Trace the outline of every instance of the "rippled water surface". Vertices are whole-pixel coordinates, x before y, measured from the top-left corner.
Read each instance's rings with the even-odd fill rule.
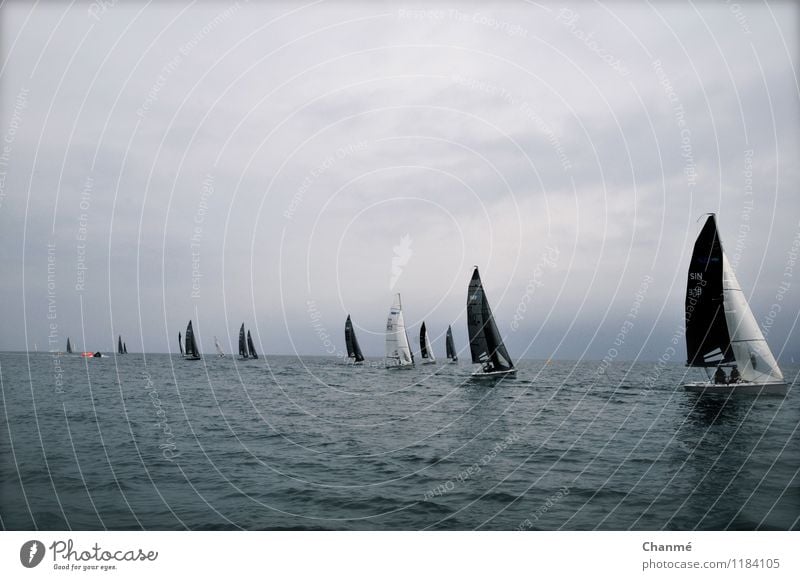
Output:
[[[800,512],[800,403],[794,388],[787,397],[702,398],[682,391],[686,369],[677,365],[658,370],[653,363],[615,363],[602,375],[596,362],[521,361],[517,378],[493,385],[469,380],[470,365],[438,364],[407,370],[346,366],[336,359],[280,357],[246,361],[208,357],[198,363],[164,355],[92,359],[38,354],[0,353],[2,385],[0,515],[6,529],[510,529],[797,529]],[[797,368],[783,368],[790,381],[797,377]]]

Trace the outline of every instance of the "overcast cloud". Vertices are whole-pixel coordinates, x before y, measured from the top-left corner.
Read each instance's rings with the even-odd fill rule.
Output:
[[[535,3],[511,0],[502,3],[414,4],[367,2],[274,3],[266,6],[244,2],[160,3],[6,3],[2,8],[2,162],[0,169],[1,350],[62,348],[68,334],[85,349],[109,350],[120,333],[131,351],[174,351],[176,334],[193,318],[206,352],[216,334],[229,351],[242,321],[252,328],[260,352],[326,354],[323,330],[342,348],[344,318],[351,313],[367,356],[382,356],[384,325],[394,291],[402,292],[407,323],[413,333],[424,318],[440,352],[447,325],[452,323],[459,348],[466,348],[465,301],[472,266],[477,263],[512,357],[603,358],[632,307],[636,318],[618,358],[657,359],[682,325],[687,260],[703,213],[718,212],[723,242],[773,350],[784,362],[800,354],[796,325],[800,302],[800,267],[789,262],[800,235],[798,153],[797,8],[791,3]],[[54,259],[54,283],[48,291],[48,255]],[[49,324],[56,323],[57,342],[48,345]],[[401,272],[392,285],[393,257]]]

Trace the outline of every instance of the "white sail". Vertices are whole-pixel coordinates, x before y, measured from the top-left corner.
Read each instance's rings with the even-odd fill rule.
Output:
[[[386,362],[387,366],[401,366],[412,365],[413,361],[403,318],[400,294],[396,294],[388,317],[386,331]]]
[[[739,372],[743,381],[758,383],[783,382],[784,378],[770,349],[751,311],[733,270],[723,251],[723,299],[726,321],[730,336],[731,348],[734,354]]]
[[[225,356],[224,351],[223,351],[219,342],[216,336],[214,336],[214,343],[218,356],[223,357]]]

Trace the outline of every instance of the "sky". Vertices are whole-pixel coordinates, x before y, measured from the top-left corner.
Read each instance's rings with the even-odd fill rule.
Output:
[[[773,352],[785,363],[800,355],[797,321],[800,304],[799,86],[796,72],[798,13],[793,3],[674,2],[542,3],[509,0],[495,3],[291,2],[256,5],[246,2],[107,2],[93,3],[4,3],[0,9],[2,60],[0,71],[0,265],[0,350],[62,349],[68,335],[82,350],[110,350],[121,333],[131,352],[174,352],[177,335],[192,318],[203,351],[212,352],[214,335],[230,353],[244,321],[262,353],[313,355],[341,354],[345,316],[350,313],[366,356],[383,356],[385,320],[395,292],[400,292],[411,337],[425,320],[440,357],[448,324],[466,359],[466,291],[475,264],[512,358],[686,360],[681,331],[688,258],[705,213],[716,212],[723,244]]]

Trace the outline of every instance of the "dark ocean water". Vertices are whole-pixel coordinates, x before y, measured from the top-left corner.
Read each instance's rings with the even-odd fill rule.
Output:
[[[440,364],[407,370],[346,366],[336,359],[279,357],[247,361],[209,357],[197,363],[163,355],[92,359],[38,354],[0,353],[3,405],[0,430],[0,516],[6,529],[356,529],[377,530],[464,529],[798,529],[800,512],[800,397],[794,388],[787,397],[715,399],[685,393],[680,386],[687,370],[675,364],[658,369],[654,363],[614,363],[601,375],[599,362],[520,361],[518,378],[492,386],[467,379],[472,366]],[[783,367],[788,380],[796,380],[798,368]]]

